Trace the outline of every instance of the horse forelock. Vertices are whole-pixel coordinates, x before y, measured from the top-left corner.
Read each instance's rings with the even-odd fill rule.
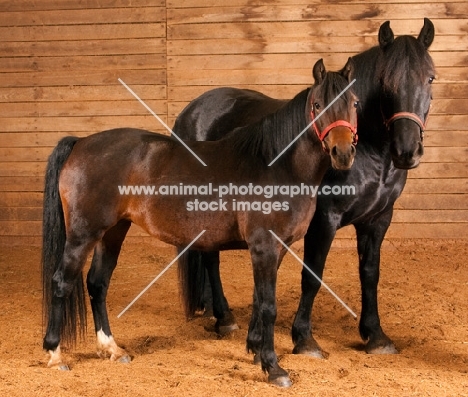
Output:
[[[420,84],[424,84],[429,74],[435,74],[433,60],[422,44],[415,38],[411,36],[400,36],[387,48],[382,52],[377,65],[377,75],[384,90],[390,93],[396,93],[399,87],[403,84],[408,85],[411,81],[410,76],[416,76],[417,80],[413,83]]]
[[[323,105],[325,106],[332,102],[337,96],[341,92],[345,89],[349,82],[338,72],[328,72],[325,78],[321,84],[312,86],[312,96],[319,98],[323,101]],[[353,99],[353,91],[352,87],[342,94],[342,95],[327,111],[330,117],[335,121],[340,118],[343,118],[348,112],[348,107],[349,101]]]

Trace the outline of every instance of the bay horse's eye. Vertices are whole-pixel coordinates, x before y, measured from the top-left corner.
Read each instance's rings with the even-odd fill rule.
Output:
[[[435,79],[435,77],[433,76],[431,76],[428,81],[429,84],[432,84]]]
[[[353,108],[358,108],[359,104],[359,101],[355,101],[353,105],[355,107]]]
[[[317,102],[316,103],[315,101],[314,106],[316,110],[320,110],[321,108],[320,104]]]

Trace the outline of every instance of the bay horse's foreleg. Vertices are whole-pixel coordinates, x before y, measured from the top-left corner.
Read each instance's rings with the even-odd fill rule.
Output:
[[[248,333],[247,338],[247,351],[253,353],[254,353],[254,364],[261,364],[261,355],[260,355],[262,347],[262,334],[263,330],[262,321],[260,315],[260,309],[258,301],[258,298],[255,287],[254,289],[253,298],[253,302],[251,318],[249,325]]]
[[[378,303],[377,290],[379,279],[380,255],[381,245],[392,218],[393,208],[368,222],[355,225],[358,243],[359,266],[362,294],[362,310],[359,328],[361,336],[367,343],[365,349],[367,353],[378,354],[394,354],[398,352],[393,343],[383,331],[380,324],[380,320],[378,312]]]
[[[249,245],[252,260],[256,299],[257,297],[258,320],[261,324],[261,341],[259,354],[260,354],[262,369],[268,373],[268,381],[280,387],[288,387],[292,384],[287,372],[279,366],[276,354],[274,348],[274,327],[276,319],[277,310],[276,305],[276,285],[278,264],[285,252],[280,250],[276,241],[272,241],[273,236],[255,232],[256,236],[251,240],[255,243]],[[249,350],[252,346],[252,341],[248,339],[246,344]]]
[[[326,358],[329,354],[322,350],[313,336],[312,315],[312,311],[314,300],[322,284],[303,266],[302,272],[301,287],[301,296],[297,312],[292,327],[292,337],[294,345],[293,354],[304,354],[319,358]],[[312,221],[304,238],[304,263],[322,280],[326,259],[336,232],[336,227],[329,222],[327,218],[321,216],[317,211]]]
[[[77,302],[73,300],[81,300],[82,297],[76,296],[71,296],[79,279],[88,255],[96,242],[89,239],[76,239],[67,239],[60,267],[56,270],[52,280],[52,298],[49,311],[47,330],[43,342],[43,348],[50,354],[50,359],[48,363],[48,367],[67,370],[68,366],[63,361],[61,353],[60,344],[61,337],[65,336],[67,340],[74,340],[76,336],[75,312],[77,309],[77,305],[85,305],[85,302]]]
[[[130,356],[121,348],[116,343],[112,335],[110,328],[106,304],[106,298],[112,274],[116,266],[121,247],[131,223],[130,221],[122,220],[119,223],[107,231],[100,242],[96,245],[90,269],[87,276],[87,287],[90,298],[94,321],[97,340],[97,351],[99,356],[104,358],[109,356],[111,361],[117,361],[126,363],[131,361]]]
[[[201,252],[202,260],[208,273],[209,283],[211,287],[213,310],[213,314],[217,320],[215,326],[216,332],[223,336],[235,330],[240,329],[236,323],[235,318],[230,309],[227,300],[224,295],[220,274],[220,268],[219,251],[215,251],[213,252]]]

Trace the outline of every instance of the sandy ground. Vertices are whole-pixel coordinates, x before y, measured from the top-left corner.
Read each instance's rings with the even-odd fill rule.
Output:
[[[401,354],[389,356],[373,356],[365,354],[357,329],[357,322],[324,290],[319,292],[314,313],[316,339],[330,355],[326,361],[291,354],[290,328],[299,298],[300,265],[290,255],[286,256],[280,269],[278,289],[278,317],[275,334],[276,349],[282,366],[288,370],[294,383],[290,389],[284,390],[265,383],[266,377],[245,350],[245,341],[251,308],[252,274],[247,251],[235,251],[222,253],[222,271],[226,293],[240,326],[240,330],[222,339],[213,332],[214,320],[200,316],[186,323],[179,300],[176,267],[171,268],[120,320],[116,315],[176,256],[173,248],[161,248],[149,243],[125,243],[119,264],[113,278],[108,300],[112,329],[117,342],[128,350],[134,360],[129,364],[115,363],[97,358],[92,320],[89,316],[87,339],[65,353],[72,371],[62,372],[46,368],[47,358],[41,347],[42,343],[40,266],[40,249],[35,247],[0,247],[0,390],[2,396],[270,396],[468,396],[468,241],[424,241],[405,242],[395,246],[388,243],[383,251],[380,290],[380,311],[383,328],[394,341]],[[360,310],[360,290],[355,250],[339,248],[330,253],[324,280],[356,311]]]

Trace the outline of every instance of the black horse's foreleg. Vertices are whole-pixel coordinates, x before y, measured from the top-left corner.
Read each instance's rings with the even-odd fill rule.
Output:
[[[213,309],[213,313],[216,319],[217,319],[215,327],[217,333],[224,335],[239,328],[236,323],[236,320],[229,307],[228,302],[224,295],[220,274],[220,268],[219,251],[212,252],[202,252],[202,260],[206,268],[211,288]]]
[[[374,219],[370,222],[355,225],[358,243],[359,267],[362,292],[362,310],[359,328],[361,336],[367,343],[365,349],[367,353],[380,354],[395,354],[397,351],[393,343],[382,330],[378,313],[377,290],[379,279],[380,257],[380,251],[383,240],[392,218],[393,208],[390,209]]]
[[[112,335],[109,323],[106,302],[106,298],[112,274],[116,266],[122,243],[131,224],[129,221],[123,220],[107,231],[100,242],[96,245],[90,269],[87,276],[87,287],[90,298],[94,321],[97,340],[98,355],[101,357],[110,357],[111,361],[129,362],[130,358],[128,354],[116,344]]]
[[[302,270],[301,291],[301,295],[298,310],[295,317],[292,329],[292,337],[294,345],[293,354],[304,354],[319,358],[324,358],[329,355],[322,350],[314,338],[312,332],[312,309],[315,298],[320,288],[321,284],[304,266]],[[304,238],[304,262],[321,280],[322,278],[326,259],[335,235],[336,229],[326,218],[322,217],[317,211]]]

